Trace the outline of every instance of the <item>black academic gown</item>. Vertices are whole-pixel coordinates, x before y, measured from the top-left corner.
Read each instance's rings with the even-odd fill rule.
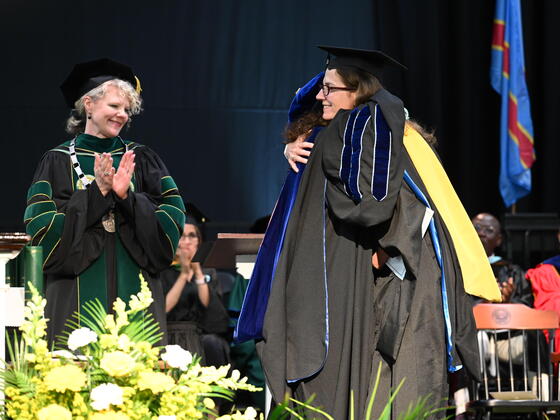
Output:
[[[125,140],[130,150],[134,150],[136,166],[127,199],[121,200],[112,192],[103,197],[93,178],[94,153],[111,152],[116,168],[125,150],[120,138],[102,139],[82,134],[76,138],[76,150],[82,170],[93,182],[85,189],[75,172],[69,155],[67,142],[47,152],[41,160],[28,193],[28,205],[25,216],[26,230],[32,237],[33,245],[43,245],[46,305],[45,313],[48,320],[48,339],[51,344],[65,329],[65,325],[74,313],[88,300],[99,299],[110,312],[115,297],[121,297],[126,303],[132,294],[139,291],[139,273],[144,273],[155,299],[150,311],[165,330],[165,316],[163,290],[156,274],[168,266],[173,258],[184,221],[184,205],[174,182],[160,158],[148,147]],[[106,229],[101,221],[111,210],[114,214],[115,227]]]
[[[382,361],[383,373],[374,412],[379,415],[390,389],[406,376],[406,383],[395,402],[395,414],[403,412],[411,401],[431,393],[433,401],[439,403],[448,396],[446,343],[439,270],[429,234],[422,236],[421,227],[426,208],[403,182],[405,168],[422,187],[403,146],[404,115],[401,101],[382,89],[365,105],[373,116],[380,109],[391,132],[390,147],[385,147],[385,155],[389,162],[388,171],[381,179],[385,181],[385,191],[376,191],[377,199],[372,195],[374,150],[380,153],[373,128],[373,119],[366,123],[357,181],[363,196],[358,201],[341,179],[342,148],[352,111],[341,111],[318,136],[311,156],[305,169],[288,225],[284,243],[275,274],[263,328],[263,338],[258,347],[268,384],[276,401],[283,401],[284,393],[295,391],[295,396],[303,402],[315,393],[314,405],[322,407],[336,419],[348,418],[351,391],[354,395],[356,419],[363,418],[378,366]],[[455,329],[453,353],[457,364],[467,364],[476,372],[476,350],[468,342],[476,343],[470,297],[464,293],[450,241],[436,213],[436,222],[441,230],[448,275],[451,324]],[[381,245],[393,256],[402,255],[408,274],[402,281],[386,269],[376,273],[372,267],[372,253]]]

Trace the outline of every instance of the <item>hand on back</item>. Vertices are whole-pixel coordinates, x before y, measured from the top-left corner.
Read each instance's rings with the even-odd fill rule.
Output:
[[[306,164],[309,156],[314,145],[313,143],[305,141],[309,134],[309,133],[300,135],[295,141],[287,143],[284,151],[284,155],[294,172],[299,172],[297,166],[297,162],[302,162],[300,163]]]

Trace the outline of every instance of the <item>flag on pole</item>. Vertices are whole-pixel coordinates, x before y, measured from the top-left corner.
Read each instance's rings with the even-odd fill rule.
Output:
[[[528,194],[531,190],[531,173],[530,169],[535,159],[533,133],[529,97],[525,77],[523,39],[520,0],[497,0],[492,41],[492,57],[490,74],[492,87],[501,95],[500,165],[500,178],[499,183],[500,191],[506,206],[511,206],[520,198]]]

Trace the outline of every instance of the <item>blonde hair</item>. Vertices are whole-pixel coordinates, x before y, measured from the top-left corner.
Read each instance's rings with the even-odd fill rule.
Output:
[[[90,97],[94,102],[100,99],[106,94],[108,86],[113,86],[117,88],[120,95],[128,100],[130,104],[129,112],[129,116],[138,115],[142,110],[142,99],[139,94],[132,86],[129,82],[119,79],[111,79],[94,88],[80,97],[75,103],[70,116],[66,122],[66,130],[69,134],[76,135],[84,132],[86,123],[86,113],[84,103],[85,97]],[[130,125],[131,119],[130,117],[126,126]]]

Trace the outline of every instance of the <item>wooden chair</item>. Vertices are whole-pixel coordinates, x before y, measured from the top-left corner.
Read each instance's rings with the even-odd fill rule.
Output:
[[[506,340],[507,361],[500,361],[496,347],[491,351],[496,370],[496,377],[492,387],[484,350],[481,345],[479,351],[483,382],[477,385],[473,401],[468,402],[468,410],[472,413],[476,413],[476,418],[491,418],[493,414],[500,413],[507,418],[516,414],[533,413],[541,418],[547,412],[560,412],[560,402],[552,392],[552,365],[549,358],[543,358],[541,348],[548,345],[541,343],[540,333],[533,333],[532,341],[536,341],[536,354],[528,355],[529,331],[537,331],[550,330],[552,337],[559,324],[559,316],[557,312],[536,310],[521,304],[478,304],[473,309],[477,329],[489,335],[491,346],[495,346],[500,341]],[[514,367],[511,338],[522,336],[522,365]],[[529,356],[536,358],[536,385],[531,389],[529,378]],[[552,353],[553,349],[550,347],[544,351],[545,355]],[[546,373],[548,381],[543,380]],[[553,346],[552,338],[549,346]],[[505,375],[501,370],[506,371]]]
[[[556,399],[560,400],[560,377],[559,373],[560,365],[560,352],[552,352],[550,355],[551,362],[553,366],[553,370],[555,377],[554,376],[554,381],[552,384],[553,388],[554,396]]]

